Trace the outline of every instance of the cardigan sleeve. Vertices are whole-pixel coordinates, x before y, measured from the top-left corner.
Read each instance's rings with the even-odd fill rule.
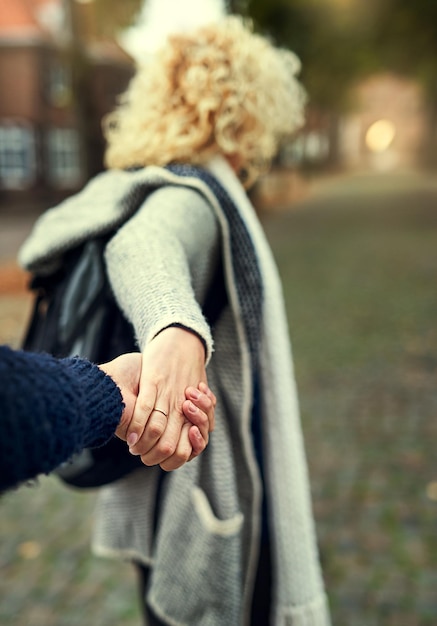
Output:
[[[4,490],[43,473],[48,473],[85,447],[95,447],[103,444],[113,435],[121,417],[123,405],[121,392],[111,378],[96,366],[85,360],[77,358],[57,359],[49,355],[14,351],[5,346],[0,346],[0,490]]]
[[[212,207],[197,191],[181,186],[166,186],[155,191],[149,196],[135,215],[123,226],[109,243],[106,250],[106,260],[109,278],[117,300],[129,320],[133,323],[141,349],[162,330],[170,325],[178,325],[198,333],[206,348],[206,360],[209,360],[212,350],[211,332],[202,312],[202,305],[217,262],[219,246],[219,226]]]

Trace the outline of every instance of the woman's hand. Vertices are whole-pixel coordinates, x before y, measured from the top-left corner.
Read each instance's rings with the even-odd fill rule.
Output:
[[[215,397],[206,385],[205,356],[203,344],[197,335],[184,329],[170,326],[157,335],[147,346],[143,352],[139,391],[132,418],[126,432],[126,439],[133,454],[140,455],[146,465],[158,464],[165,470],[169,471],[179,467],[202,451],[207,446],[209,433],[214,428],[214,419]]]

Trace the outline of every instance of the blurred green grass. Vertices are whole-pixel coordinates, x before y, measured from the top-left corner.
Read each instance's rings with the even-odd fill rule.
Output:
[[[140,623],[136,592],[136,580],[130,564],[98,559],[91,555],[89,545],[93,514],[95,494],[79,492],[65,488],[55,477],[42,477],[35,486],[25,487],[5,495],[1,501],[0,598],[0,625],[5,626],[105,626],[136,625]]]
[[[315,511],[326,580],[336,626],[402,626],[429,626],[437,624],[437,506],[435,490],[437,475],[435,446],[437,431],[437,280],[437,185],[432,177],[412,175],[404,176],[358,176],[328,184],[291,213],[263,220],[275,253],[284,285],[314,498]]]
[[[335,626],[434,626],[437,622],[437,474],[435,447],[437,431],[437,319],[437,183],[427,175],[385,176],[359,176],[323,181],[305,201],[282,213],[264,214],[262,220],[276,257],[284,285],[322,558]],[[138,626],[140,622],[136,596],[136,583],[130,565],[97,559],[88,553],[95,495],[66,490],[55,478],[43,478],[37,487],[6,494],[1,502],[0,535],[0,624],[7,626],[72,626],[79,623],[95,626]]]

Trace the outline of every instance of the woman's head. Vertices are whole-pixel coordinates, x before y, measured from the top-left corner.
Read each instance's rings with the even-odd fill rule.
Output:
[[[299,62],[293,53],[275,48],[264,38],[251,32],[240,18],[233,16],[189,34],[171,36],[164,47],[148,62],[139,68],[119,106],[105,121],[105,129],[108,146],[106,154],[107,165],[112,168],[123,168],[131,166],[165,165],[171,162],[205,163],[209,158],[218,153],[238,163],[245,172],[246,182],[250,185],[268,165],[278,149],[279,142],[298,128],[303,121],[304,92],[295,77],[299,69]]]

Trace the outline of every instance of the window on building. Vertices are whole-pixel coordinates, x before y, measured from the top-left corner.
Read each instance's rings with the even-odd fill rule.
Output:
[[[35,136],[32,128],[25,125],[6,124],[8,125],[0,125],[0,186],[6,189],[23,189],[32,185],[35,179],[36,171]]]
[[[64,188],[75,187],[81,183],[83,176],[80,157],[80,144],[79,135],[77,131],[73,129],[59,128],[49,130],[47,137],[47,150],[48,178],[51,184],[59,188]]]
[[[321,162],[329,156],[329,140],[327,135],[321,131],[314,130],[307,133],[305,140],[305,155],[307,160],[311,162]]]
[[[70,104],[72,95],[72,82],[70,69],[64,64],[58,60],[54,59],[49,66],[49,69],[47,77],[48,85],[48,97],[50,103],[58,107],[64,107]]]

